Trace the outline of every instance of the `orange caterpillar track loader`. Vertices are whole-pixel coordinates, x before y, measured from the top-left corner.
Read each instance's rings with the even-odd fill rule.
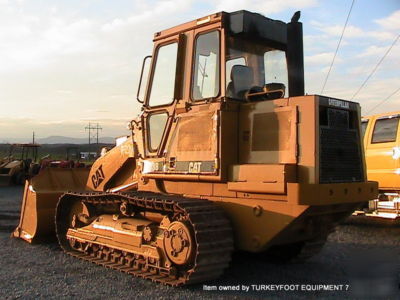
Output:
[[[140,79],[138,99],[143,105],[141,114],[131,122],[132,135],[96,161],[88,174],[83,170],[47,170],[27,183],[20,224],[13,234],[30,242],[46,238],[55,232],[61,247],[71,255],[141,277],[174,286],[199,282],[216,278],[228,267],[233,249],[264,253],[282,260],[305,259],[318,252],[335,225],[349,215],[359,206],[377,196],[377,184],[366,180],[365,164],[360,134],[360,108],[357,103],[316,95],[304,96],[302,26],[297,12],[289,24],[246,11],[232,13],[216,13],[155,34],[153,56],[145,58],[142,70],[150,61],[148,81]],[[143,99],[139,97],[141,85],[145,85]]]

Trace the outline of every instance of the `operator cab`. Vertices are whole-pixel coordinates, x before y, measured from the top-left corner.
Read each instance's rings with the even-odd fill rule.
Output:
[[[299,13],[295,14],[291,22],[287,23],[267,18],[259,14],[246,11],[239,11],[231,13],[221,12],[158,32],[154,36],[154,48],[152,56],[146,57],[143,64],[137,99],[142,105],[142,114],[132,123],[133,135],[137,135],[136,142],[143,164],[142,173],[149,178],[160,176],[174,179],[187,178],[194,174],[201,174],[205,180],[226,181],[229,166],[250,161],[249,149],[241,149],[237,139],[231,139],[240,132],[251,131],[240,127],[253,117],[243,119],[240,112],[250,111],[252,102],[257,102],[258,112],[269,113],[274,106],[269,104],[284,97],[304,96],[304,80],[302,30],[302,24],[298,21]],[[146,62],[150,62],[147,76],[144,75]],[[269,107],[259,107],[262,101]],[[279,125],[282,129],[288,122]],[[266,154],[262,153],[263,157],[273,157]],[[282,159],[279,163],[288,162]]]
[[[139,94],[146,89],[142,86],[143,69],[138,94],[138,100],[148,109],[155,107],[171,105],[175,100],[179,101],[183,100],[189,103],[194,103],[204,100],[208,102],[223,99],[241,102],[272,100],[285,97],[304,95],[304,73],[301,23],[297,22],[300,16],[299,12],[294,15],[291,22],[287,23],[267,18],[259,14],[246,11],[239,11],[231,13],[222,12],[163,31],[156,33],[155,38],[155,47],[152,59],[150,74],[145,94],[139,99]]]
[[[227,41],[226,66],[226,97],[234,100],[247,101],[254,101],[271,100],[284,97],[288,81],[286,58],[285,51],[269,47],[267,43],[263,43],[256,40],[236,37],[232,36],[228,36]]]
[[[257,14],[244,11],[240,11],[225,15],[224,30],[222,39],[219,31],[206,32],[197,38],[195,46],[195,61],[192,88],[192,99],[197,100],[216,97],[218,96],[219,77],[221,76],[223,93],[228,100],[247,102],[254,101],[273,100],[287,96],[289,85],[289,69],[294,86],[303,81],[303,62],[299,55],[302,51],[302,41],[298,39],[300,35],[297,19],[299,14],[288,24],[278,21],[269,19]],[[218,65],[220,49],[222,43],[222,50],[223,56],[221,60],[221,66],[225,66],[225,72],[221,72]],[[305,92],[301,89],[295,92],[292,88],[292,94],[301,95]],[[287,36],[291,36],[290,41]]]

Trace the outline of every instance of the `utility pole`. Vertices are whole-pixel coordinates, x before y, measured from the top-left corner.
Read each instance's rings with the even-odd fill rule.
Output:
[[[98,123],[97,122],[96,129],[96,144],[99,144],[99,130],[102,130],[101,126],[100,128]]]
[[[33,130],[32,143],[33,144],[35,144],[35,133]]]
[[[99,130],[102,130],[102,127],[99,126],[99,122],[95,125],[94,125],[89,122],[88,126],[85,127],[85,130],[88,130],[88,141],[89,147],[88,145],[89,151],[89,155],[90,157],[91,143],[92,139],[96,139],[96,143],[98,146],[99,140]],[[97,153],[97,150],[96,151]]]

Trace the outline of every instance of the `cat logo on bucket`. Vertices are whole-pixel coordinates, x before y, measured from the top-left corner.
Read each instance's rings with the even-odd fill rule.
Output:
[[[199,162],[190,162],[189,165],[189,173],[200,173],[201,165],[203,163]]]
[[[93,174],[91,178],[94,188],[96,188],[102,183],[105,178],[104,173],[102,169],[102,165],[96,170],[95,174]]]

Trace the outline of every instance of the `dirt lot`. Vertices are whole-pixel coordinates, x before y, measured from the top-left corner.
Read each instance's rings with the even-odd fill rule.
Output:
[[[136,298],[226,298],[257,297],[280,298],[307,298],[319,296],[326,298],[358,297],[365,296],[373,297],[382,295],[392,299],[400,296],[399,276],[400,264],[400,224],[352,217],[339,227],[330,237],[322,252],[304,264],[279,265],[264,261],[254,256],[236,253],[230,267],[218,281],[181,288],[173,288],[160,285],[88,263],[68,256],[59,249],[56,243],[31,245],[19,240],[9,238],[11,231],[17,226],[22,193],[22,187],[0,187],[0,298],[76,298],[119,298],[123,297]],[[219,289],[240,289],[224,291]]]

